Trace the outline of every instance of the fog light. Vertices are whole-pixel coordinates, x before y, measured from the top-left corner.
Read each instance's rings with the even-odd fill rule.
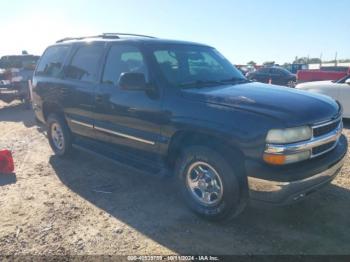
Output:
[[[310,158],[311,152],[309,151],[303,151],[305,152],[294,153],[296,154],[282,155],[274,154],[264,153],[263,157],[264,161],[270,164],[275,165],[281,165],[293,163],[302,161]]]

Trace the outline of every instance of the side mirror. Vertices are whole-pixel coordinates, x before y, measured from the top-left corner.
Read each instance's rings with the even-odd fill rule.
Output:
[[[145,77],[146,76],[142,73],[128,72],[126,73],[122,73],[119,79],[119,85],[121,89],[126,90],[134,91],[141,90],[146,90],[147,88]]]
[[[349,78],[344,82],[349,85],[350,85],[350,78]]]

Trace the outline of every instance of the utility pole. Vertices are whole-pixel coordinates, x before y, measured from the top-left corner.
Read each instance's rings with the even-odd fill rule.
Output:
[[[323,53],[321,51],[320,58],[320,69],[322,66],[322,59]]]
[[[337,67],[337,51],[335,54],[335,67]]]

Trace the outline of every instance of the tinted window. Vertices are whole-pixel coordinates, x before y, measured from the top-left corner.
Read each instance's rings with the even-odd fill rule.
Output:
[[[348,67],[336,66],[330,66],[326,67],[321,67],[320,69],[324,71],[330,71],[343,72],[347,72],[349,68]]]
[[[45,52],[39,63],[39,64],[36,70],[36,75],[55,77],[57,77],[61,71],[62,66],[65,58],[67,55],[69,51],[69,46],[52,46],[54,47],[49,47]]]
[[[77,50],[72,59],[70,65],[66,67],[65,72],[65,77],[78,80],[93,82],[97,80],[97,76],[98,72],[99,62],[103,53],[104,47],[103,45],[84,45]]]
[[[144,73],[147,79],[147,72],[143,56],[139,49],[135,47],[131,46],[127,46],[115,45],[117,46],[112,46],[109,52],[106,63],[103,76],[102,82],[116,85],[117,84],[121,74],[127,72],[133,72]]]
[[[344,82],[348,79],[350,79],[350,76],[348,75],[334,82],[342,84],[340,83],[346,83]]]
[[[284,75],[289,75],[290,73],[289,71],[283,68],[273,68],[272,71],[273,74]]]
[[[270,73],[270,68],[261,68],[261,69],[256,72],[263,74],[267,74]]]
[[[285,74],[282,70],[274,68],[272,70],[271,68],[271,73],[275,75],[284,75]]]

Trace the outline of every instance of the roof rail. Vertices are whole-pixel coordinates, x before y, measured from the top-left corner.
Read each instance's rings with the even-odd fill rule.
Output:
[[[137,34],[121,33],[104,33],[101,35],[90,36],[76,37],[67,37],[56,41],[56,43],[59,43],[72,40],[81,40],[91,38],[98,38],[113,39],[117,39],[121,38],[118,36],[134,36],[139,37],[156,38],[152,36],[150,36]]]
[[[153,38],[157,38],[152,36],[139,34],[125,33],[103,33],[102,36],[103,37],[105,38],[119,36],[133,36],[140,37]]]
[[[99,35],[95,35],[97,36],[93,36],[77,37],[68,37],[61,39],[55,42],[58,43],[72,40],[79,40],[91,38],[98,38],[102,36]]]

